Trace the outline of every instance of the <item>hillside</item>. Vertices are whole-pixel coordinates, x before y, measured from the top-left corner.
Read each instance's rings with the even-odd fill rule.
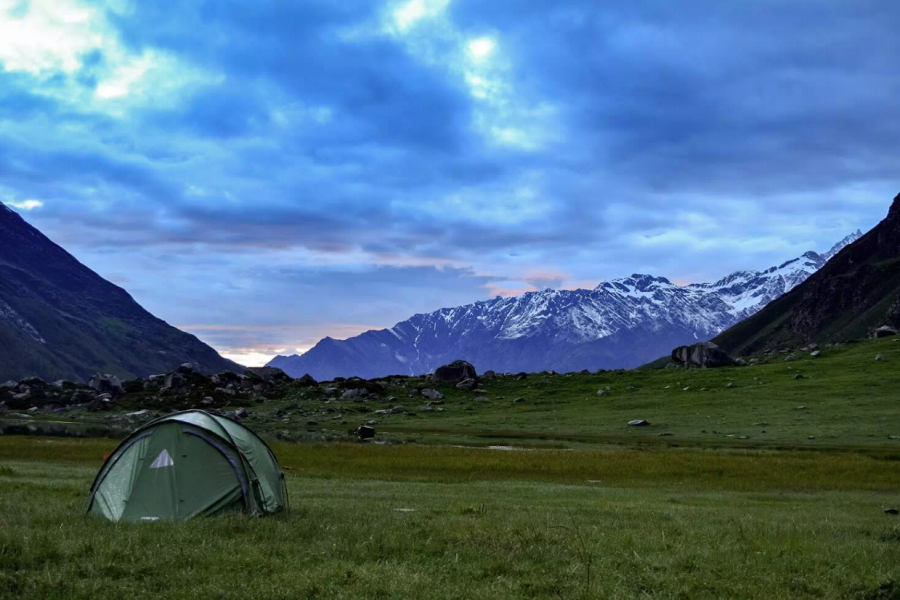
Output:
[[[103,279],[22,219],[18,214],[0,203],[0,381],[35,376],[48,380],[60,379],[85,380],[97,371],[129,378],[168,371],[185,362],[197,362],[204,371],[243,370],[239,365],[222,357],[212,348],[193,336],[174,328],[145,310],[123,289]]]
[[[592,290],[544,290],[506,298],[500,297],[411,317],[388,329],[369,331],[346,340],[324,339],[303,355],[279,356],[269,363],[296,377],[308,373],[321,380],[339,376],[376,377],[391,374],[419,375],[460,357],[482,370],[517,372],[595,370],[599,368],[633,368],[668,352],[677,345],[707,340],[767,305],[812,275],[843,248],[863,235],[856,231],[822,254],[813,251],[762,271],[737,271],[715,282],[679,286],[662,277],[638,274],[602,283]]]
[[[747,354],[766,348],[795,345],[811,342],[833,342],[865,337],[876,327],[884,324],[900,326],[900,194],[894,200],[886,218],[868,233],[842,250],[821,269],[801,284],[751,317],[732,327],[715,338],[714,342],[732,354]]]

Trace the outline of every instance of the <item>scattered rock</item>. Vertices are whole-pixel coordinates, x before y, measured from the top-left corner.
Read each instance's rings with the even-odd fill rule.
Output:
[[[456,384],[456,388],[460,390],[465,390],[467,391],[472,389],[476,384],[476,379],[466,379]]]
[[[792,362],[798,360],[797,356],[793,354],[790,354],[784,358],[784,362]]]
[[[639,427],[651,425],[650,424],[649,422],[645,420],[640,419],[638,420],[633,420],[628,422],[628,425],[631,426]]]
[[[637,391],[638,387],[637,389],[635,386],[628,385],[630,386],[626,386],[625,390],[628,392],[632,392]]]
[[[797,373],[794,377],[795,380],[800,380],[805,379],[805,376],[800,373]]]
[[[884,355],[879,354],[875,356],[875,360],[878,361],[885,361],[885,359]]]
[[[731,389],[729,388],[734,388],[735,386],[734,382],[729,382],[726,384],[726,388]]]
[[[497,376],[494,370],[488,370],[483,373],[482,378],[483,379],[495,379]]]
[[[247,368],[245,373],[258,376],[266,382],[287,382],[292,381],[291,377],[285,373],[281,368],[265,366],[261,367]]]
[[[605,389],[599,389],[596,394],[599,396],[605,396],[610,394],[610,391]]]
[[[521,397],[514,399],[513,403],[524,403],[528,401],[525,398]]]
[[[443,399],[444,397],[442,393],[434,389],[424,389],[421,391],[421,395],[426,398],[433,400]]]
[[[346,390],[341,394],[341,399],[349,399],[362,398],[368,396],[369,392],[366,388],[355,388]]]
[[[484,396],[479,396],[474,399],[477,402],[485,402],[489,401],[489,398]]]
[[[884,509],[884,513],[890,515],[896,515],[900,514],[900,510],[892,508],[888,509]]]
[[[810,353],[810,355],[811,357],[816,358],[820,356],[821,352],[820,350],[816,350]]]
[[[303,375],[303,376],[299,378],[294,380],[294,384],[302,386],[318,386],[318,382],[310,375],[308,373]]]
[[[354,432],[358,440],[361,441],[374,438],[376,434],[376,430],[372,427],[368,425],[364,425],[358,427]]]
[[[406,409],[402,406],[395,406],[389,410],[390,415],[391,414],[398,414],[405,413]],[[377,415],[377,410],[376,413]]]
[[[237,409],[231,413],[233,417],[234,418],[240,420],[248,417],[248,415],[247,411],[243,408],[239,408]]]
[[[125,391],[120,380],[117,376],[108,374],[98,374],[91,377],[88,385],[92,389],[99,393],[108,393],[115,398],[125,395]]]

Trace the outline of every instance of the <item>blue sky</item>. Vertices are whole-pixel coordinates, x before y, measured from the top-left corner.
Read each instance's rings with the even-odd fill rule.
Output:
[[[713,279],[740,268],[763,268],[812,249],[823,250],[858,226],[865,230],[882,218],[897,190],[900,159],[900,4],[889,0],[609,1],[464,0],[209,2],[0,0],[0,198],[101,275],[125,287],[145,308],[247,364],[306,349],[326,334],[340,338],[394,323],[416,312],[545,287],[592,287],[602,280],[644,271],[683,283]]]

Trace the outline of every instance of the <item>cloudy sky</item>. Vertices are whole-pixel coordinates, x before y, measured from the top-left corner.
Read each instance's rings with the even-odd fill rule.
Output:
[[[639,272],[666,276],[678,283],[710,280],[740,268],[764,268],[812,249],[823,251],[852,230],[874,226],[900,188],[900,4],[894,0],[733,0],[572,0],[324,0],[175,2],[46,0],[0,0],[0,198],[97,272],[127,289],[145,308],[247,364],[261,363],[266,356],[305,350],[325,335],[342,338],[445,306],[548,287],[593,287],[600,281]]]

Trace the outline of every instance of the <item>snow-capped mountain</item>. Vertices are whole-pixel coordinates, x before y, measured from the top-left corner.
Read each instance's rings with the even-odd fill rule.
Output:
[[[592,290],[547,290],[510,297],[500,297],[415,316],[388,329],[369,331],[347,340],[323,339],[304,355],[278,356],[269,363],[296,377],[308,373],[318,379],[355,375],[368,378],[394,374],[422,374],[458,358],[470,361],[480,372],[490,369],[510,372],[547,370],[568,371],[586,369],[635,367],[670,352],[676,345],[709,339],[759,310],[809,277],[843,248],[863,235],[859,230],[843,239],[825,254],[812,252],[763,271],[738,271],[716,282],[679,286],[662,277],[638,274],[602,283]]]

